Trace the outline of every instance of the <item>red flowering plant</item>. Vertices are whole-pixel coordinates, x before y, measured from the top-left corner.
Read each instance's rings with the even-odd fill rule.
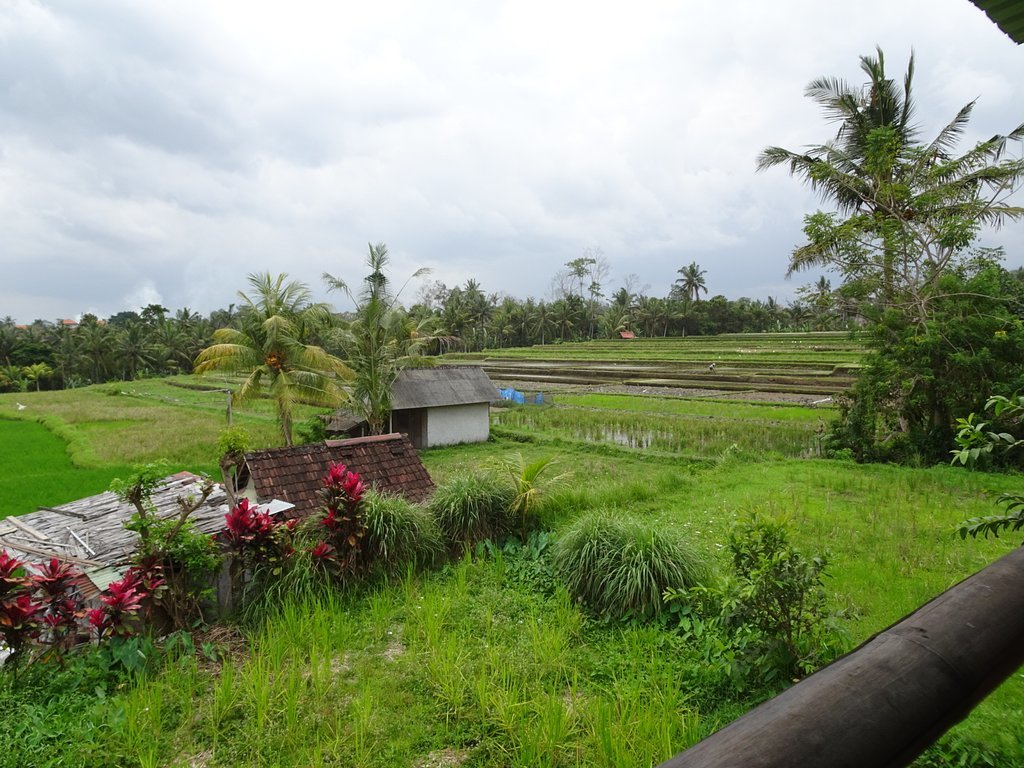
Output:
[[[296,520],[282,521],[243,498],[225,516],[225,527],[221,536],[228,544],[234,555],[231,565],[233,591],[239,595],[246,577],[250,578],[246,588],[261,581],[261,575],[280,575],[284,563],[292,553],[291,536]]]
[[[316,561],[332,564],[342,578],[358,570],[364,561],[363,542],[367,529],[362,508],[362,501],[366,488],[358,473],[349,471],[345,464],[332,464],[319,492],[323,510],[320,522],[324,529],[325,538],[311,553]]]

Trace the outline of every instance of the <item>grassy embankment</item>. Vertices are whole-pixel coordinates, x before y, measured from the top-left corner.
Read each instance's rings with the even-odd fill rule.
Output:
[[[531,557],[509,555],[498,560],[464,560],[436,573],[411,577],[323,603],[289,607],[248,631],[247,644],[216,664],[185,660],[98,699],[86,674],[27,685],[23,694],[3,688],[0,754],[20,765],[447,765],[646,765],[663,760],[749,707],[758,694],[737,694],[708,679],[700,656],[670,632],[652,627],[595,625],[550,585]],[[425,452],[424,459],[436,481],[520,450],[528,457],[557,454],[574,479],[550,495],[542,515],[553,531],[587,509],[610,508],[683,530],[722,567],[727,530],[738,517],[754,511],[786,516],[799,545],[808,551],[831,550],[834,603],[851,611],[850,643],[859,642],[1009,549],[1016,541],[962,542],[950,535],[955,521],[991,511],[991,492],[1019,489],[1019,479],[948,468],[910,469],[791,458],[785,449],[725,437],[719,442],[694,445],[691,422],[736,419],[735,435],[769,433],[791,426],[815,430],[823,411],[700,401],[585,396],[564,403],[595,423],[651,416],[683,435],[676,443],[651,452],[576,440],[552,422],[532,430],[505,425],[497,442]],[[31,411],[59,419],[103,472],[132,459],[167,458],[183,468],[208,469],[215,463],[215,440],[223,422],[221,400],[147,381],[143,399],[94,391],[19,396]],[[1023,680],[1017,675],[981,706],[958,733],[1014,765],[1024,757]],[[24,488],[24,504],[35,505],[32,487],[55,486],[77,497],[68,478],[95,470],[67,469],[40,481],[30,474],[7,482]],[[277,440],[270,409],[238,417],[269,445]],[[14,404],[0,395],[0,412]]]

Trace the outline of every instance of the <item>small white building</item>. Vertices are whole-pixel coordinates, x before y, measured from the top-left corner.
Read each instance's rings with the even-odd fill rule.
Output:
[[[485,372],[477,366],[437,366],[429,368],[408,368],[401,371],[392,387],[392,410],[389,431],[407,434],[414,447],[418,449],[462,443],[487,441],[489,434],[489,405],[500,398],[497,390]],[[359,436],[365,433],[365,424],[347,411],[338,411],[331,420],[327,429],[329,433]]]

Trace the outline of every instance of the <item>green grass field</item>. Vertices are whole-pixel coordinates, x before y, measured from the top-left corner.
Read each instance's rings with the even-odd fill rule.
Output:
[[[286,606],[267,622],[243,628],[243,640],[218,662],[184,659],[97,698],[90,676],[80,669],[0,689],[0,752],[11,765],[276,766],[340,765],[625,766],[657,764],[751,707],[757,695],[727,695],[709,684],[702,659],[675,634],[656,627],[591,622],[562,592],[541,590],[528,559],[510,557],[458,561],[442,570],[356,591],[325,602]],[[993,494],[1020,489],[1020,477],[973,472],[946,466],[916,469],[802,458],[790,435],[812,436],[831,410],[672,398],[570,394],[557,396],[558,408],[500,410],[498,438],[488,443],[425,451],[423,459],[436,482],[522,451],[527,459],[553,455],[572,478],[549,494],[541,513],[546,526],[555,532],[588,509],[619,510],[684,534],[723,569],[727,534],[734,521],[754,511],[786,518],[804,551],[831,553],[828,586],[833,604],[849,611],[848,643],[859,643],[1019,543],[1015,539],[962,542],[951,533],[956,521],[993,511]],[[21,418],[0,421],[2,509],[10,513],[99,491],[130,461],[164,458],[182,468],[210,470],[216,463],[215,437],[224,425],[223,401],[206,392],[150,380],[109,395],[105,389],[18,395],[29,408],[16,414],[12,398],[0,395],[0,413]],[[1017,673],[957,728],[957,738],[975,749],[975,766],[1024,764],[1024,677]],[[561,412],[578,423],[654,425],[683,437],[652,450],[631,449],[627,442],[580,436],[554,417]],[[279,442],[268,403],[235,415],[255,435],[257,448]],[[508,425],[506,413],[536,414],[544,423]],[[705,423],[724,433],[720,440],[694,440]]]

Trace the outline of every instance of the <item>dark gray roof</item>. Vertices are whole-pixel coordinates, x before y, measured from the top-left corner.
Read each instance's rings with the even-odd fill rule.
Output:
[[[1024,42],[1024,8],[1019,0],[972,0],[973,4],[985,12],[993,22],[997,24],[1003,32],[1018,44]]]
[[[487,403],[500,399],[497,390],[485,372],[477,366],[439,366],[430,368],[408,368],[401,371],[392,388],[392,410],[483,403]]]

